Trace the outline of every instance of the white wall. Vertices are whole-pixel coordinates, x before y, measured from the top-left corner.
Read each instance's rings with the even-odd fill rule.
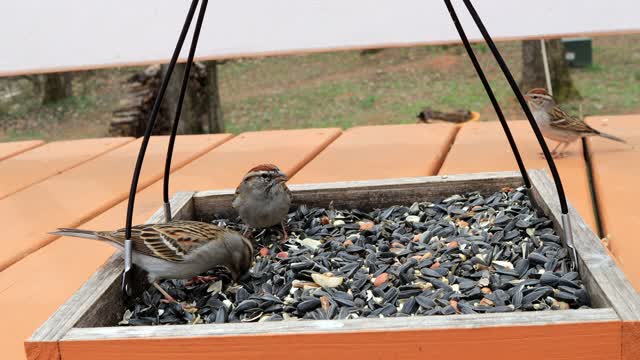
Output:
[[[220,1],[211,0],[209,4],[197,53],[198,58],[220,58],[244,55],[288,53],[364,47],[368,45],[401,46],[460,41],[442,0],[242,0]],[[0,6],[0,76],[23,73],[149,63],[168,61],[190,2],[186,0],[108,0],[98,1],[76,0],[4,0]],[[563,34],[590,34],[640,31],[640,0],[477,0],[473,3],[495,39],[536,37]],[[460,0],[453,0],[469,36],[476,39],[480,37]],[[186,57],[188,41],[181,53]]]

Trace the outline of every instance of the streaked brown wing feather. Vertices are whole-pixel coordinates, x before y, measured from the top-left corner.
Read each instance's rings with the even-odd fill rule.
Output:
[[[587,124],[583,121],[575,117],[569,115],[557,106],[552,109],[551,114],[551,120],[550,125],[555,128],[567,131],[582,133],[597,133],[597,131],[592,128]]]
[[[140,253],[150,256],[156,256],[150,247],[146,247],[145,240],[149,235],[142,230],[148,225],[137,225],[132,227],[131,232],[131,239],[133,243],[133,250]],[[113,231],[96,232],[97,235],[103,238],[114,242],[120,245],[120,246],[124,246],[125,234],[125,228]]]
[[[187,253],[207,243],[214,238],[218,238],[218,234],[223,231],[222,229],[210,224],[192,221],[177,221],[170,224],[158,224],[154,225],[154,229],[159,233],[175,242],[183,252]]]
[[[178,262],[183,261],[185,256],[190,252],[196,249],[215,237],[215,233],[222,230],[212,225],[204,223],[191,221],[173,221],[173,222],[162,224],[149,224],[139,225],[132,227],[132,237],[134,251],[147,255],[157,257],[169,261]],[[113,232],[105,232],[99,235],[121,244],[124,244],[125,234],[124,228]]]

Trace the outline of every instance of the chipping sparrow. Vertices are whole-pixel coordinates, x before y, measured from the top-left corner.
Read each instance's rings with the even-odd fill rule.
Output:
[[[284,225],[285,220],[291,204],[291,194],[285,183],[289,178],[275,165],[271,164],[262,164],[250,169],[244,177],[236,190],[234,199],[232,205],[237,210],[242,221],[249,226],[255,228],[266,228],[281,223],[283,231],[283,239],[286,240],[287,234]]]
[[[539,88],[535,88],[525,94],[525,98],[532,113],[543,135],[548,138],[559,142],[557,146],[553,149],[552,154],[560,156],[570,143],[580,138],[590,136],[599,136],[616,141],[626,143],[626,141],[617,137],[599,131],[591,127],[582,120],[578,118],[570,116],[557,105],[553,98],[545,89]],[[562,151],[555,153],[562,144]]]
[[[148,272],[149,282],[153,284],[168,301],[175,301],[156,281],[163,279],[188,279],[196,276],[219,265],[225,266],[231,273],[233,280],[237,281],[250,268],[253,258],[253,248],[251,242],[235,231],[219,227],[215,225],[196,221],[174,221],[167,223],[138,225],[132,227],[131,238],[133,242],[132,262]],[[125,237],[125,229],[113,231],[95,231],[65,228],[61,228],[51,234],[56,235],[77,237],[103,241],[121,250],[123,249]]]

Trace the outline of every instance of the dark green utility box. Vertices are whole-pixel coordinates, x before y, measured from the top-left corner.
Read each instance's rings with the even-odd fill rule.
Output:
[[[569,38],[565,39],[562,39],[565,49],[565,57],[570,67],[581,67],[590,66],[592,63],[592,42],[590,38]]]

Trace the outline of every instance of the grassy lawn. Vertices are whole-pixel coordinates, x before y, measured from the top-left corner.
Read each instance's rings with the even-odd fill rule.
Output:
[[[386,50],[362,57],[358,52],[325,53],[309,55],[236,60],[220,65],[220,83],[223,111],[228,132],[236,133],[255,130],[319,127],[348,127],[371,124],[414,123],[417,112],[427,105],[441,110],[468,109],[479,111],[484,121],[496,120],[495,114],[469,61],[461,46],[432,46]],[[57,139],[106,136],[111,115],[121,96],[120,83],[139,68],[124,68],[77,73],[74,79],[74,97],[50,106],[41,106],[27,80],[0,79],[0,91],[19,91],[8,101],[0,98],[0,141],[29,138]],[[572,77],[583,98],[563,105],[567,110],[576,111],[581,103],[585,115],[640,113],[640,36],[612,36],[594,39],[594,65],[590,68],[570,70]],[[484,45],[475,45],[478,55],[508,118],[524,118],[490,53]],[[521,70],[520,42],[506,42],[498,45],[517,79]]]

